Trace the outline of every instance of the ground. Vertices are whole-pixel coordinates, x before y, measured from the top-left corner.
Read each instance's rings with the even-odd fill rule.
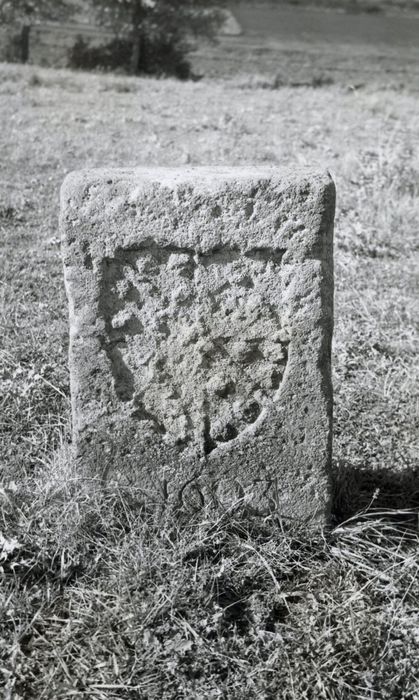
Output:
[[[76,73],[2,64],[0,68],[2,173],[0,177],[1,285],[1,426],[0,565],[4,582],[0,599],[0,651],[7,698],[299,698],[417,698],[418,614],[417,510],[419,503],[417,452],[419,379],[417,367],[418,305],[419,137],[417,127],[418,97],[409,87],[386,89],[368,83],[358,90],[343,77],[336,84],[277,87],[275,81],[241,78],[191,83]],[[57,227],[59,187],[67,171],[88,166],[174,165],[189,164],[280,163],[329,167],[337,186],[334,372],[335,398],[334,467],[336,476],[333,520],[328,533],[312,536],[273,517],[261,523],[240,501],[225,512],[203,512],[192,502],[187,512],[164,513],[143,506],[140,492],[124,493],[108,484],[89,485],[73,472],[68,459],[69,403],[67,360],[68,326]]]
[[[314,5],[316,8],[320,6],[330,8],[342,10],[349,12],[361,12],[374,14],[384,12],[392,12],[405,11],[414,12],[419,9],[419,4],[418,0],[282,0],[282,4],[289,4],[293,6],[307,6]],[[281,3],[281,0],[272,0],[275,2]],[[252,0],[247,1],[252,2]]]

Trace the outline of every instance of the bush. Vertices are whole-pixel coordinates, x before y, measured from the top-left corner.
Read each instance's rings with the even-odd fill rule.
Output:
[[[131,51],[131,43],[126,39],[116,38],[104,45],[99,47],[91,47],[80,35],[71,50],[69,56],[69,65],[71,68],[91,70],[102,68],[108,70],[113,70],[117,68],[128,70],[129,66]]]
[[[171,37],[158,36],[142,41],[141,51],[138,68],[138,74],[173,76],[183,79],[191,78],[191,70],[189,62],[185,58],[185,47]],[[100,68],[107,70],[121,69],[129,73],[132,51],[132,40],[118,37],[100,47],[91,47],[80,35],[69,53],[69,67],[77,69],[93,70]]]
[[[185,57],[186,49],[183,44],[172,37],[157,36],[143,41],[142,52],[139,63],[138,69],[139,73],[159,75],[174,76],[181,79],[187,79],[191,77],[191,66]]]

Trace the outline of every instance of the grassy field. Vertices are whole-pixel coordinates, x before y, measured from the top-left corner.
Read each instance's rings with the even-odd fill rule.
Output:
[[[193,57],[193,69],[199,75],[222,77],[226,75],[257,74],[271,77],[276,86],[291,86],[298,87],[338,83],[359,87],[373,84],[382,88],[390,87],[399,90],[419,91],[419,15],[412,13],[352,13],[343,11],[346,3],[340,2],[342,12],[322,6],[297,6],[284,3],[247,2],[234,7],[234,15],[243,31],[240,36],[221,36],[217,45],[197,44]]]
[[[2,64],[0,68],[0,136],[1,346],[0,609],[0,679],[7,700],[80,698],[179,699],[415,699],[419,698],[418,455],[418,282],[419,162],[418,97],[407,90],[354,89],[344,84],[274,88],[254,79],[189,83],[81,74]],[[244,502],[232,503],[227,512],[194,511],[157,513],[142,508],[139,493],[86,483],[73,472],[68,456],[69,410],[67,359],[67,317],[57,227],[59,185],[68,171],[84,166],[276,163],[317,165],[331,169],[338,191],[336,226],[336,327],[334,347],[335,422],[334,439],[335,500],[331,530],[318,537],[284,525],[277,516],[261,521],[250,514]]]
[[[323,7],[337,9],[349,12],[377,13],[386,12],[394,13],[395,12],[417,12],[419,9],[419,0],[269,0],[274,4],[289,4],[295,6],[308,6]],[[247,0],[250,4],[253,0]]]

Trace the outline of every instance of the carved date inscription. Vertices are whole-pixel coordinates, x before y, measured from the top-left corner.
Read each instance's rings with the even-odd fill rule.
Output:
[[[134,250],[118,250],[113,257],[102,259],[99,271],[101,287],[99,313],[105,323],[101,344],[110,364],[116,397],[125,404],[132,418],[144,422],[143,428],[158,434],[162,440],[183,450],[190,449],[201,454],[208,454],[224,443],[232,441],[263,417],[280,386],[286,366],[289,337],[280,317],[280,267],[283,251],[261,248],[243,251],[233,247],[218,248],[204,254],[170,245],[163,247],[150,239]]]

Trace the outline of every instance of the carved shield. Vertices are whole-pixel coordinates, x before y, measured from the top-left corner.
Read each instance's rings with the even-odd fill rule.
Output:
[[[160,245],[149,239],[136,250],[119,250],[115,257],[102,259],[100,273],[100,307],[105,329],[101,342],[111,365],[114,390],[119,400],[126,403],[131,417],[144,423],[141,429],[155,433],[162,442],[194,455],[208,454],[220,445],[234,440],[263,416],[279,389],[286,366],[289,335],[279,314],[280,278],[275,269],[281,264],[283,251],[266,248],[249,249],[244,252],[228,246],[201,254],[191,249]]]

